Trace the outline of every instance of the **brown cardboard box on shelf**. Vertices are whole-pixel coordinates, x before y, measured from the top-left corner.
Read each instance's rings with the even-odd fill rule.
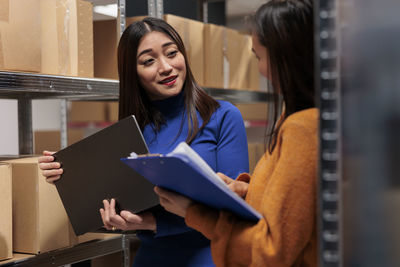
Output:
[[[86,1],[80,0],[1,0],[0,5],[1,14],[0,21],[0,69],[39,72],[47,74],[67,75],[87,77],[93,77],[93,57],[92,4]]]
[[[117,20],[94,21],[93,25],[94,51],[94,76],[99,78],[118,79],[117,55],[118,41],[119,39],[117,33]]]
[[[111,122],[117,122],[119,117],[119,103],[117,102],[108,102],[107,105],[107,120]]]
[[[266,103],[236,103],[235,105],[240,111],[244,120],[252,120],[263,121],[267,122],[268,108],[268,104]]]
[[[86,77],[93,77],[93,16],[92,11],[93,7],[91,3],[83,0],[40,0],[41,7],[42,27],[42,73]]]
[[[223,60],[224,56],[223,41],[224,27],[212,24],[205,24],[204,29],[204,86],[211,88],[224,88],[224,83]]]
[[[42,154],[43,150],[53,151],[57,151],[61,149],[61,136],[60,131],[56,130],[42,130],[34,132],[34,154]],[[70,145],[84,138],[84,131],[80,129],[68,129],[67,134],[67,144]]]
[[[229,79],[229,85],[225,88],[236,89],[242,89],[240,90],[248,89],[246,73],[247,73],[249,66],[249,59],[248,44],[245,36],[241,34],[237,31],[229,28],[225,28],[223,38],[224,45],[226,48],[226,60],[224,60],[224,75],[228,75]]]
[[[0,209],[1,213],[0,226],[0,261],[7,259],[12,258],[12,195],[12,176],[11,165],[9,164],[0,163]]]
[[[55,186],[46,182],[38,166],[37,157],[31,157],[4,161],[12,165],[12,182],[13,234],[13,252],[37,254],[56,249],[69,246],[71,243],[69,230],[68,226],[69,222],[67,215]]]
[[[68,115],[68,121],[73,122],[102,122],[106,121],[106,114],[107,102],[95,101],[71,101],[70,103]]]
[[[186,50],[188,58],[189,63],[194,76],[199,85],[204,85],[204,46],[203,39],[204,23],[198,21],[185,18],[173,15],[168,14],[164,16],[164,20],[168,23],[178,32],[184,43]]]
[[[204,87],[224,88],[246,90],[258,90],[259,78],[256,77],[258,70],[258,66],[256,65],[256,73],[254,73],[254,64],[256,64],[255,58],[251,51],[252,44],[250,36],[241,34],[238,31],[221,26],[210,24],[204,25]]]
[[[258,61],[256,57],[252,51],[252,40],[250,35],[244,35],[245,41],[245,47],[243,51],[244,59],[244,60],[242,64],[244,64],[248,66],[246,70],[246,83],[245,88],[251,91],[259,91],[260,89],[260,76],[258,66]]]
[[[41,32],[40,7],[37,0],[0,0],[0,69],[11,70],[18,70],[32,72],[41,72],[41,40],[40,36]]]

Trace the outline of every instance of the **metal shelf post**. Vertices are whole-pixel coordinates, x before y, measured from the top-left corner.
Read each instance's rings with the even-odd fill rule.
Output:
[[[319,256],[319,266],[326,267],[333,267],[342,266],[341,251],[341,167],[341,148],[340,120],[341,116],[340,111],[340,90],[339,47],[338,6],[338,0],[321,0],[315,2],[315,9],[314,20],[317,27],[315,56],[316,74],[316,86],[319,97],[320,111],[320,138],[319,183],[319,218],[318,223],[319,231],[318,235],[320,243]]]
[[[18,126],[19,140],[18,138],[19,146],[19,152],[21,155],[26,154],[32,154],[33,152],[32,116],[32,99],[20,98],[18,100]]]

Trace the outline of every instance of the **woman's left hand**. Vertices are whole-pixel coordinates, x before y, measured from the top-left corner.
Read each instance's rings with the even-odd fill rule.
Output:
[[[145,212],[138,214],[131,213],[130,211],[124,210],[117,214],[115,208],[116,203],[114,198],[110,200],[112,201],[103,200],[104,210],[102,207],[100,210],[101,215],[104,226],[107,230],[143,230],[147,230],[156,231],[156,222],[154,216],[149,212]]]
[[[155,187],[154,190],[158,195],[160,200],[160,204],[168,211],[184,218],[186,214],[187,209],[191,204],[192,202],[193,201],[179,194],[170,191],[159,187]]]

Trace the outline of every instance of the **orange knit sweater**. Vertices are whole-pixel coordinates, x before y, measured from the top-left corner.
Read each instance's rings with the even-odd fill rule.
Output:
[[[241,220],[233,214],[226,211],[217,211],[200,204],[193,204],[188,208],[185,220],[187,225],[201,232],[210,239],[213,259],[217,266],[317,266],[316,213],[316,187],[318,140],[318,117],[319,112],[315,107],[292,114],[284,121],[279,132],[276,146],[272,154],[266,153],[259,161],[251,177],[247,174],[242,174],[237,178],[244,181],[250,180],[246,201],[262,214],[263,218],[257,223],[252,223]]]

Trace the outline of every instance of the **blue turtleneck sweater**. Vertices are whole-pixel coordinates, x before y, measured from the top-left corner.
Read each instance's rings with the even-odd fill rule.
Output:
[[[155,234],[149,231],[143,231],[138,235],[141,240],[141,245],[135,257],[134,267],[155,267],[160,266],[187,267],[214,266],[211,255],[209,240],[196,231],[186,226],[183,218],[170,213],[161,208],[153,210],[157,225],[157,230]],[[248,172],[248,155],[246,134],[242,117],[238,109],[228,102],[219,101],[220,107],[215,111],[207,125],[198,134],[190,146],[217,172],[221,172],[230,177],[236,178],[239,173]],[[182,93],[177,96],[151,103],[163,114],[166,122],[156,134],[149,124],[142,132],[151,153],[167,153],[171,151],[181,142],[186,140],[188,129],[184,105],[184,98]],[[204,122],[198,113],[199,126]],[[182,130],[179,134],[182,119],[184,119]]]

